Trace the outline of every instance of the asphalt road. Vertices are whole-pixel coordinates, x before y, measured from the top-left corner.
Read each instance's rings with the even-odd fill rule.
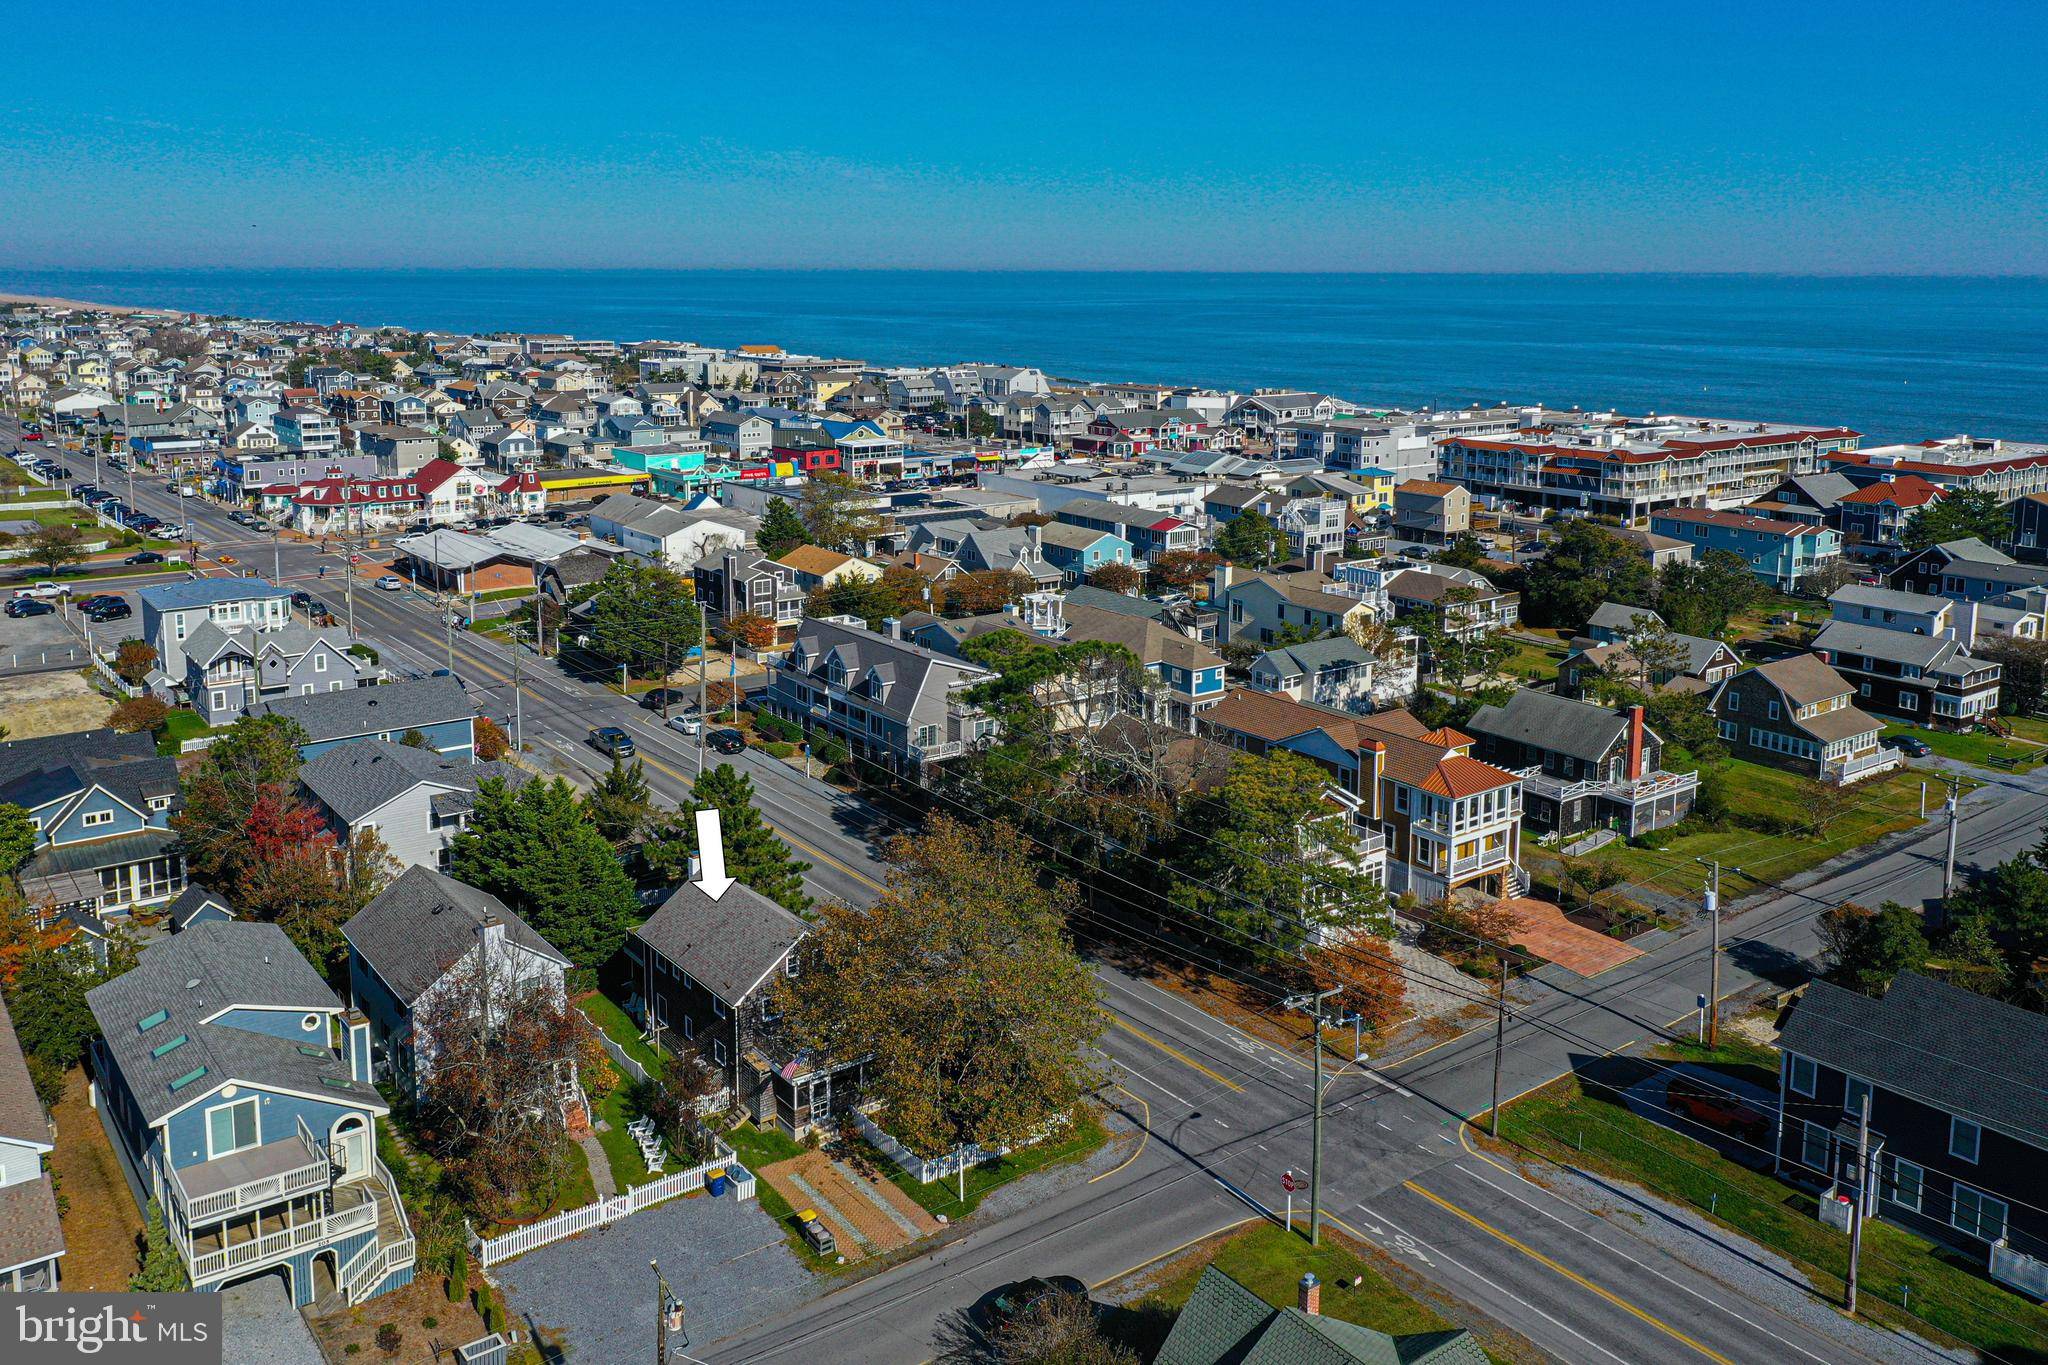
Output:
[[[1324,1143],[1324,1206],[1331,1222],[1387,1251],[1454,1296],[1563,1361],[1844,1361],[1901,1358],[1853,1326],[1790,1316],[1701,1271],[1667,1241],[1655,1245],[1619,1220],[1595,1217],[1470,1148],[1463,1119],[1492,1102],[1493,1030],[1485,1026],[1385,1068],[1349,1067],[1330,1084]],[[1104,1095],[1144,1131],[1126,1165],[1005,1218],[972,1224],[962,1240],[693,1353],[715,1363],[814,1358],[890,1362],[927,1359],[935,1323],[1005,1281],[1061,1272],[1098,1284],[1209,1233],[1281,1207],[1280,1173],[1309,1169],[1309,1066],[1151,986],[1105,967]],[[657,794],[681,798],[698,763],[697,745],[619,697],[485,638],[444,631],[423,595],[355,591],[356,627],[405,668],[453,667],[494,717],[516,712],[530,752],[560,770],[593,778],[607,762],[583,741],[592,725],[619,724],[635,736]],[[1590,982],[1549,966],[1522,981],[1504,1037],[1502,1095],[1511,1097],[1548,1082],[1587,1059],[1688,1031],[1707,978],[1707,933],[1696,927]],[[1814,913],[1839,901],[1928,900],[1941,892],[1942,831],[1932,822],[1916,835],[1830,871],[1810,885],[1735,908],[1725,921],[1724,996],[1785,984],[1816,949]],[[864,804],[827,791],[778,761],[747,753],[763,814],[808,862],[811,893],[862,904],[878,892],[882,872],[872,842],[891,826]],[[1988,866],[2035,842],[2048,811],[2048,779],[2003,778],[1965,800],[1960,863]],[[252,536],[212,508],[188,501],[184,514],[212,553],[224,552],[339,605],[339,556]],[[178,500],[137,478],[137,502],[164,516]]]

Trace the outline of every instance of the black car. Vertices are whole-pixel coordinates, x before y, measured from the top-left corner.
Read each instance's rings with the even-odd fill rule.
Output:
[[[634,757],[636,750],[633,739],[625,730],[616,726],[600,726],[591,728],[588,738],[591,745],[614,759],[622,759]]]
[[[1886,738],[1884,744],[1910,757],[1927,757],[1933,752],[1930,746],[1924,741],[1914,736],[1901,734]]]
[[[55,613],[56,607],[50,602],[36,598],[14,597],[7,601],[4,608],[5,617],[16,619]]]
[[[125,563],[131,565],[159,564],[165,562],[165,556],[156,551],[144,550],[126,558]]]
[[[710,734],[707,742],[714,751],[726,755],[740,754],[746,747],[745,737],[741,732],[735,729],[728,728],[715,731]]]
[[[127,619],[133,616],[133,608],[125,601],[118,599],[110,603],[87,609],[86,614],[93,623],[104,623],[110,621]]]
[[[692,694],[685,689],[677,688],[655,688],[642,695],[639,703],[642,708],[658,712],[666,707],[685,706],[692,704]]]
[[[84,611],[90,611],[98,607],[106,606],[123,600],[116,594],[103,593],[91,595],[76,603],[79,610]]]

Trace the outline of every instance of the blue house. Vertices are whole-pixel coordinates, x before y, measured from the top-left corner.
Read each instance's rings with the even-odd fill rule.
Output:
[[[284,697],[257,703],[251,713],[280,715],[300,723],[308,738],[299,751],[308,760],[339,745],[364,738],[400,742],[410,730],[420,732],[434,752],[466,758],[473,754],[475,710],[459,681],[450,675],[376,686]]]
[[[290,590],[256,578],[234,579],[198,579],[143,588],[136,594],[141,607],[140,638],[157,649],[157,668],[173,683],[183,683],[187,676],[185,641],[208,623],[229,631],[248,628],[261,633],[283,628],[290,620]]]
[[[1041,548],[1045,562],[1062,573],[1069,583],[1080,583],[1102,565],[1111,563],[1130,564],[1133,559],[1132,545],[1111,531],[1056,522],[1041,528]]]
[[[262,1274],[283,1273],[296,1304],[358,1302],[410,1283],[416,1254],[412,1233],[391,1177],[376,1157],[375,1124],[389,1112],[370,1080],[369,1027],[361,1015],[351,1016],[278,927],[265,922],[201,922],[144,950],[133,969],[87,994],[103,1036],[92,1044],[93,1100],[135,1187],[157,1202],[196,1290],[212,1291]]]
[[[151,736],[103,729],[0,743],[0,801],[26,810],[34,832],[32,854],[16,875],[28,900],[74,919],[92,921],[95,929],[127,921],[133,909],[169,900],[185,889],[185,868],[168,822],[181,801],[175,760],[157,757]]]
[[[1746,561],[1757,578],[1780,591],[1789,591],[1810,574],[1841,555],[1841,535],[1835,530],[1805,522],[1764,516],[1742,511],[1717,511],[1688,507],[1677,507],[1651,514],[1650,531],[1693,545],[1696,559],[1714,550],[1732,551]]]

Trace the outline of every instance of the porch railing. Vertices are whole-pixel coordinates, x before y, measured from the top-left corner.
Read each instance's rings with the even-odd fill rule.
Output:
[[[354,1232],[375,1228],[378,1216],[375,1201],[367,1201],[340,1213],[323,1216],[214,1251],[193,1253],[186,1242],[192,1281],[201,1283],[289,1256],[304,1247],[326,1244]]]
[[[313,1136],[302,1118],[298,1118],[296,1137],[308,1156],[305,1163],[282,1172],[241,1183],[226,1189],[195,1196],[188,1194],[178,1168],[166,1166],[169,1182],[187,1224],[197,1225],[327,1187],[332,1182],[332,1165],[325,1143]]]

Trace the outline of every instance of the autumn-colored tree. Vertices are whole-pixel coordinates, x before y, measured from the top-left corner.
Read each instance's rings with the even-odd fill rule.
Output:
[[[112,665],[118,677],[132,686],[140,685],[157,663],[158,653],[155,647],[139,639],[128,639],[120,642]]]
[[[1144,586],[1146,577],[1144,572],[1132,565],[1117,560],[1099,565],[1088,577],[1089,585],[1111,592],[1128,595],[1137,595]]]
[[[422,1116],[426,1144],[468,1201],[490,1214],[507,1212],[524,1191],[554,1189],[569,1160],[569,1142],[559,1108],[563,1083],[581,1047],[582,1022],[553,981],[544,976],[520,976],[506,956],[471,952],[433,990],[416,1016],[415,1047],[422,1087]]]
[[[120,733],[156,732],[165,722],[170,710],[167,704],[157,697],[145,694],[124,700],[115,706],[108,719],[109,726]]]
[[[27,550],[29,561],[41,565],[53,575],[66,566],[83,561],[86,557],[84,537],[77,527],[63,524],[42,525],[22,538],[20,544]]]
[[[754,650],[764,649],[775,643],[777,632],[774,622],[763,616],[752,612],[742,612],[728,615],[722,619],[713,635],[728,650],[735,644]]]
[[[1184,591],[1207,581],[1215,568],[1224,562],[1222,555],[1204,551],[1168,551],[1157,556],[1150,562],[1149,575],[1152,581],[1160,586]]]
[[[960,574],[952,579],[948,587],[946,609],[948,614],[957,616],[980,615],[999,612],[1034,589],[1035,584],[1029,576],[1015,570],[999,569]]]
[[[1351,941],[1308,950],[1301,959],[1302,986],[1315,993],[1335,989],[1340,993],[1325,1003],[1326,1011],[1333,1016],[1351,1013],[1360,1015],[1368,1029],[1378,1029],[1401,1019],[1405,1011],[1405,977],[1402,967],[1383,944],[1357,937]]]
[[[492,762],[503,759],[511,750],[511,742],[504,729],[489,717],[479,716],[473,721],[473,744],[476,757],[479,761]]]
[[[805,483],[801,517],[812,544],[849,553],[867,553],[868,543],[883,534],[887,524],[877,509],[877,495],[863,483],[845,474],[823,471],[812,474]]]
[[[238,883],[248,853],[247,827],[259,800],[270,790],[293,790],[300,761],[299,746],[306,742],[305,730],[295,721],[272,715],[240,718],[206,750],[202,759],[184,778],[184,805],[171,824],[180,835],[191,879],[215,888],[229,888]]]
[[[1041,860],[1022,832],[999,820],[974,827],[936,816],[921,833],[889,842],[887,889],[867,911],[832,904],[805,945],[798,975],[778,983],[778,999],[796,1039],[816,1056],[848,1058],[869,1053],[869,1093],[884,1102],[884,1125],[914,1150],[936,1154],[965,1143],[1011,1146],[1037,1136],[1094,1084],[1084,1049],[1102,1030],[1097,982],[1074,952],[1065,932],[1064,915],[1077,898],[1070,882],[1047,889],[1040,881]]]

